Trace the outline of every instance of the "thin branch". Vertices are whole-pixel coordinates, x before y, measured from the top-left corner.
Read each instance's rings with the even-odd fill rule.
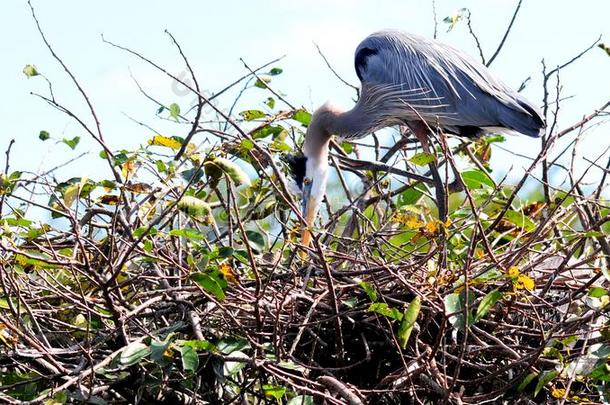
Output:
[[[501,41],[500,42],[496,50],[486,64],[486,66],[490,66],[498,55],[503,47],[515,21],[518,13],[522,4],[523,0],[519,0],[515,10],[508,26]]]

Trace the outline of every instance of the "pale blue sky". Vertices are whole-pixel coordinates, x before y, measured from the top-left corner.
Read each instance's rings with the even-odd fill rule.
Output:
[[[201,86],[213,92],[245,73],[240,56],[253,67],[285,54],[286,58],[278,64],[285,72],[271,83],[294,104],[313,108],[330,98],[348,109],[352,104],[353,92],[335,79],[317,54],[312,42],[318,43],[339,73],[348,81],[358,84],[353,68],[353,52],[359,41],[371,32],[385,28],[397,28],[430,36],[434,33],[431,2],[426,0],[328,1],[319,0],[295,2],[283,1],[120,1],[88,2],[80,0],[33,0],[39,19],[48,38],[85,87],[98,110],[110,148],[132,147],[145,142],[151,133],[128,120],[124,113],[171,135],[185,135],[187,129],[155,119],[155,105],[142,97],[130,78],[130,70],[155,97],[168,104],[176,102],[186,109],[194,97],[176,94],[169,80],[134,58],[101,42],[101,34],[110,40],[130,47],[150,57],[178,75],[183,69],[180,59],[163,30],[168,29],[179,40],[197,72]],[[43,159],[46,167],[76,155],[65,146],[40,142],[36,136],[42,128],[57,137],[83,136],[77,152],[92,151],[91,157],[70,169],[70,173],[99,177],[99,150],[75,123],[28,93],[34,91],[46,94],[46,84],[39,78],[27,79],[22,72],[24,65],[32,63],[54,83],[55,95],[62,103],[84,114],[84,103],[43,44],[36,30],[25,0],[4,0],[0,21],[0,49],[4,55],[0,70],[4,92],[0,110],[0,147],[3,151],[11,138],[16,140],[12,162],[15,169],[37,169]],[[533,77],[523,94],[537,104],[541,101],[541,58],[545,59],[549,68],[565,62],[600,36],[610,43],[610,2],[606,0],[570,1],[524,0],[523,7],[504,50],[491,68],[508,84],[516,88],[528,75]],[[495,49],[513,11],[516,0],[438,0],[439,38],[477,56],[477,51],[463,23],[448,34],[441,20],[463,6],[471,8],[474,25],[487,57]],[[565,126],[610,98],[610,59],[601,49],[594,49],[578,63],[561,74],[565,96],[574,96],[563,104],[562,122]],[[610,145],[610,132],[607,124],[589,135],[583,147],[592,154]],[[514,137],[505,146],[529,153],[535,152],[538,143],[528,138]],[[262,90],[246,99],[249,107],[258,107],[267,96]],[[518,172],[523,164],[497,153],[503,167],[515,163]]]

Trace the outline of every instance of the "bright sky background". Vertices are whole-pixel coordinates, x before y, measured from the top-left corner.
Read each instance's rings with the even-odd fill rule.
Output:
[[[50,42],[76,75],[96,106],[107,141],[112,149],[136,147],[150,137],[150,132],[129,119],[128,115],[170,135],[186,135],[188,128],[172,126],[154,116],[156,106],[141,95],[130,77],[130,71],[150,93],[168,105],[176,101],[186,111],[194,97],[179,92],[167,78],[133,57],[102,42],[101,36],[138,51],[178,74],[184,70],[180,57],[164,32],[166,28],[178,39],[199,76],[201,86],[211,92],[217,91],[246,72],[239,58],[243,57],[252,68],[283,55],[287,56],[278,64],[285,72],[271,83],[275,88],[282,91],[291,103],[312,109],[328,99],[350,109],[354,92],[337,81],[318,55],[312,41],[320,46],[337,71],[350,83],[358,83],[353,67],[353,52],[358,43],[370,33],[383,28],[396,28],[429,36],[434,32],[432,2],[428,0],[245,1],[131,1],[33,0],[37,15]],[[103,161],[97,156],[99,149],[74,122],[28,93],[32,91],[47,94],[47,86],[41,78],[26,78],[22,71],[25,64],[33,64],[54,83],[55,96],[65,105],[89,119],[82,100],[60,67],[51,57],[36,29],[25,0],[4,0],[0,21],[0,46],[3,61],[0,65],[3,95],[0,107],[0,149],[4,151],[10,139],[16,140],[12,156],[12,169],[33,170],[62,162],[82,152],[91,151],[90,156],[69,168],[71,175],[87,175],[99,180]],[[610,2],[606,0],[568,1],[525,0],[504,50],[491,69],[508,84],[516,88],[528,76],[533,77],[523,94],[537,104],[541,102],[541,58],[551,68],[568,60],[595,41],[599,34],[610,43]],[[472,12],[473,24],[488,58],[495,49],[517,4],[516,0],[437,0],[438,30],[440,39],[461,48],[476,57],[478,54],[463,22],[448,34],[442,19],[467,6]],[[610,58],[600,49],[596,48],[561,74],[564,96],[572,96],[563,105],[562,126],[572,123],[610,98]],[[607,124],[589,135],[583,148],[591,157],[610,145],[610,129]],[[80,136],[84,139],[74,153],[66,145],[38,141],[38,132],[44,129],[56,138]],[[512,137],[506,146],[530,154],[536,151],[539,142],[523,137]],[[518,174],[525,164],[498,152],[494,159],[504,167],[513,165]],[[261,90],[246,101],[249,108],[260,108],[268,95]],[[227,107],[231,99],[224,98],[222,104]]]

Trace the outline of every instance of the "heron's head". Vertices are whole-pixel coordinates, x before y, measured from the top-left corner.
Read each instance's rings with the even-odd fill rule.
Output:
[[[315,220],[325,194],[328,175],[328,148],[331,136],[332,121],[334,116],[334,111],[329,104],[325,104],[314,113],[306,133],[302,156],[292,156],[287,159],[295,180],[302,194],[302,215],[305,221],[302,233],[302,245],[308,246],[311,241],[311,227]]]

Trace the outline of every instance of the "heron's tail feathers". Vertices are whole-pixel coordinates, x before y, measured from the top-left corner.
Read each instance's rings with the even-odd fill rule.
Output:
[[[539,111],[525,100],[518,100],[518,104],[524,110],[522,111],[510,109],[507,114],[502,114],[501,119],[503,125],[520,133],[528,136],[537,138],[543,135],[545,131],[546,125]]]

